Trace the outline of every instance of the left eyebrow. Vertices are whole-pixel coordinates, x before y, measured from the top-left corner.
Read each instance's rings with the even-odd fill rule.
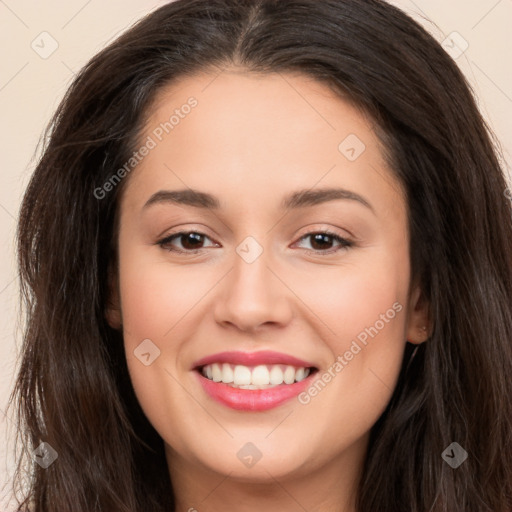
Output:
[[[365,198],[360,195],[348,190],[340,188],[326,188],[322,189],[306,189],[297,191],[290,194],[284,198],[281,204],[281,209],[294,209],[316,205],[335,200],[349,200],[358,202],[370,210],[375,214],[375,210],[372,206]],[[154,204],[167,203],[186,205],[199,208],[218,210],[220,209],[220,203],[219,199],[211,194],[192,189],[184,189],[182,190],[161,190],[153,194],[144,205],[143,210]]]
[[[317,205],[326,202],[337,200],[349,200],[358,202],[370,210],[375,214],[375,211],[371,204],[362,196],[354,192],[341,188],[325,188],[323,189],[306,189],[297,191],[284,198],[282,204],[282,209],[291,209]]]

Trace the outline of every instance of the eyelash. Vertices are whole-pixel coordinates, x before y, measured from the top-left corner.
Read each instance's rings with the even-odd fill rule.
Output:
[[[318,255],[323,256],[332,254],[351,247],[355,244],[350,241],[329,230],[321,230],[319,231],[312,231],[303,235],[299,240],[300,241],[314,235],[327,235],[332,238],[337,242],[341,244],[340,246],[324,251],[318,250],[307,250],[308,254]],[[173,248],[169,248],[169,245],[172,240],[188,234],[194,234],[208,238],[208,236],[198,231],[181,231],[172,234],[157,242],[157,243],[162,249],[179,254],[196,254],[202,251],[205,248],[190,250],[185,250]]]

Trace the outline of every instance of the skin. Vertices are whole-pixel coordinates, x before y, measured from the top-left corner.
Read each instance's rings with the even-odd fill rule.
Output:
[[[220,73],[203,73],[183,79],[161,90],[151,109],[141,142],[193,95],[199,104],[145,156],[128,178],[120,203],[119,266],[112,290],[112,305],[106,313],[111,326],[123,330],[128,366],[138,400],[151,423],[164,439],[168,464],[179,512],[233,510],[240,512],[327,511],[354,512],[355,492],[367,448],[370,429],[385,409],[397,381],[406,339],[416,344],[426,340],[427,308],[422,300],[420,288],[411,286],[406,202],[400,185],[387,165],[370,119],[322,84],[300,74],[256,74],[231,67]],[[227,350],[274,350],[313,362],[323,373],[350,348],[352,341],[397,302],[404,307],[306,406],[294,399],[266,412],[235,411],[208,398],[191,367],[201,357]],[[281,209],[282,198],[295,190],[342,187],[365,197],[373,210],[354,200],[337,200],[286,211]],[[218,211],[170,203],[143,206],[156,191],[192,188],[215,195],[222,205]],[[157,244],[164,237],[180,230],[203,233],[198,254],[179,254]],[[146,367],[133,353],[143,339],[149,339],[160,349],[160,356]],[[352,162],[337,147],[350,134],[356,134],[367,148]],[[263,247],[263,253],[249,265],[235,250],[250,235]],[[253,442],[263,457],[249,469],[236,456],[246,442]],[[327,229],[355,243],[346,249],[330,237],[322,246],[305,234],[322,232]],[[169,245],[182,250],[193,247],[179,236]],[[328,255],[320,254],[333,248],[341,249]]]

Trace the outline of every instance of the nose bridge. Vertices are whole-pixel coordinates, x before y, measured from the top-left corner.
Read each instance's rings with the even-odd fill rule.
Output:
[[[235,324],[243,330],[252,329],[264,323],[282,323],[288,321],[291,316],[290,304],[287,295],[287,288],[276,276],[272,268],[272,256],[268,247],[264,247],[255,237],[248,236],[236,247],[233,259],[233,269],[226,277],[223,293],[218,299],[216,310],[216,321],[221,322],[229,322]]]
[[[266,295],[270,294],[272,286],[269,282],[271,273],[269,266],[271,258],[270,250],[267,243],[263,248],[263,241],[260,243],[254,236],[248,236],[235,248],[234,266],[232,280],[232,284],[236,289],[240,288],[242,292],[252,294],[259,293],[266,289]]]

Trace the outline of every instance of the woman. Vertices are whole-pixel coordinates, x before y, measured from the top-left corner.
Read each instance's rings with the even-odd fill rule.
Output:
[[[28,321],[15,395],[24,429],[20,434],[32,451],[33,481],[23,504],[36,511],[149,511],[274,510],[506,512],[512,508],[512,385],[508,377],[512,369],[512,224],[505,180],[485,126],[461,73],[433,38],[402,12],[381,1],[178,0],[153,12],[90,61],[74,81],[52,121],[44,153],[25,194],[19,225],[19,262]]]

